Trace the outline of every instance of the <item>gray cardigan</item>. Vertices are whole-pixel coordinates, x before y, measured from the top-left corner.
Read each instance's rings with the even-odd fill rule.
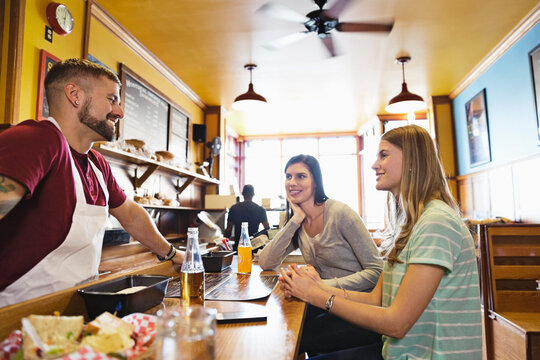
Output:
[[[376,246],[359,215],[345,204],[328,198],[325,205],[324,216],[324,226],[322,232],[310,240],[302,228],[299,232],[299,247],[306,262],[314,267],[319,273],[325,284],[339,288],[361,291],[369,291],[375,286],[382,270],[383,262],[380,258]],[[273,269],[279,266],[288,254],[296,249],[292,241],[293,234],[301,227],[290,220],[266,246],[259,255],[259,265],[265,270]]]

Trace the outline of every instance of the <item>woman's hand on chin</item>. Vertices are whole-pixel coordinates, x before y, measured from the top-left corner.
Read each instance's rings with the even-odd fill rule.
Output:
[[[306,216],[305,212],[302,209],[299,204],[294,203],[289,197],[288,199],[289,205],[293,212],[293,216],[290,220],[297,224],[301,225]]]

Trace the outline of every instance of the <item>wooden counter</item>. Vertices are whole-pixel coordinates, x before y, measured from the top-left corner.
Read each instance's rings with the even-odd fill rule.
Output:
[[[206,301],[205,306],[216,308],[220,311],[240,311],[244,307],[255,305],[264,306],[267,314],[267,321],[245,323],[219,324],[217,329],[216,358],[225,360],[232,359],[295,359],[301,335],[306,303],[293,299],[286,299],[277,285],[270,295],[265,298],[253,301],[243,302],[219,301]],[[129,254],[125,256],[118,256],[117,250],[113,251],[116,255],[107,257],[101,262],[100,270],[112,271],[108,274],[100,276],[98,280],[51,294],[9,306],[0,309],[0,341],[7,337],[10,332],[21,327],[20,322],[21,318],[33,314],[52,314],[55,310],[64,315],[87,315],[86,310],[82,297],[77,294],[77,289],[130,274],[159,274],[174,277],[179,276],[170,261],[161,263],[149,252],[140,251],[139,247],[124,247],[120,253]],[[166,298],[163,303],[149,312],[154,312],[163,307],[174,307],[180,305],[180,299]],[[258,276],[262,269],[254,264],[252,276]],[[234,262],[232,270],[236,270]]]

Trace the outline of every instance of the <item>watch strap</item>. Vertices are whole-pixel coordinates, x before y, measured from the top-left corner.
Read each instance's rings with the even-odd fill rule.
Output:
[[[170,248],[170,249],[168,253],[165,257],[159,256],[161,255],[156,255],[158,259],[159,260],[163,262],[163,261],[167,261],[173,259],[176,254],[176,249],[171,243]]]

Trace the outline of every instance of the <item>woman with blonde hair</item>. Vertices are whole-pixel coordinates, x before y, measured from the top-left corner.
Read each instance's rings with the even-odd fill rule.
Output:
[[[382,352],[378,344],[345,350],[316,357],[322,359],[481,359],[481,321],[478,276],[473,240],[467,228],[460,218],[457,206],[449,190],[433,141],[426,130],[414,125],[394,129],[384,134],[380,143],[377,159],[372,167],[376,173],[376,189],[389,192],[388,207],[388,237],[383,243],[383,256],[386,261],[381,275],[374,289],[369,293],[346,291],[326,285],[311,271],[291,266],[288,272],[282,270],[281,285],[285,292],[364,328],[383,334]]]

